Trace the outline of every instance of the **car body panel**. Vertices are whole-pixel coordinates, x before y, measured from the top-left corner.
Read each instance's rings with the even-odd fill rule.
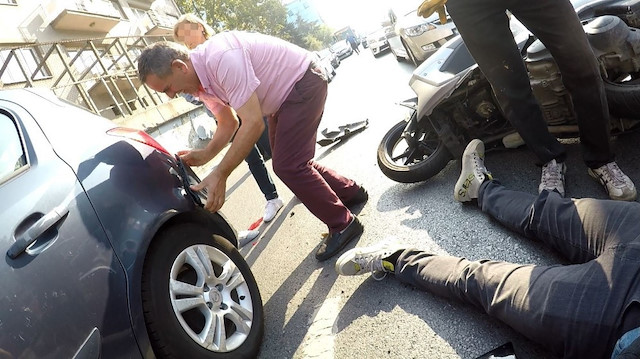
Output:
[[[1,223],[0,249],[5,253],[14,246],[16,240],[32,232],[38,219],[56,211],[61,217],[30,246],[12,259],[7,256],[0,264],[0,284],[2,288],[0,322],[0,347],[15,357],[71,357],[79,350],[98,322],[101,341],[109,341],[116,345],[105,346],[104,357],[117,357],[124,353],[139,353],[131,327],[126,292],[126,276],[86,195],[69,166],[54,153],[34,119],[22,108],[15,104],[0,100],[1,121],[15,121],[21,134],[23,148],[27,153],[29,168],[0,184],[3,202],[0,212]],[[63,324],[63,330],[50,330]]]
[[[87,338],[86,345],[101,345],[101,358],[154,357],[146,329],[142,310],[141,283],[143,262],[150,243],[159,231],[177,221],[196,223],[225,238],[237,247],[237,234],[221,213],[211,213],[198,206],[187,190],[188,184],[200,181],[188,165],[182,170],[173,156],[137,141],[117,136],[105,135],[106,131],[115,127],[110,121],[65,103],[41,90],[0,90],[0,107],[6,116],[10,115],[27,122],[19,137],[34,145],[24,146],[32,163],[10,179],[3,179],[0,172],[0,195],[3,199],[0,248],[6,251],[16,242],[20,223],[30,224],[43,215],[70,208],[50,246],[40,253],[31,249],[17,257],[31,273],[46,273],[43,277],[51,287],[30,288],[32,283],[38,283],[39,278],[24,278],[29,290],[16,288],[8,290],[15,281],[16,265],[8,261],[0,268],[2,275],[4,308],[17,305],[12,296],[25,303],[43,302],[42,294],[47,296],[52,311],[60,310],[65,316],[50,315],[58,321],[39,321],[43,324],[37,327],[27,315],[0,314],[0,327],[16,325],[16,331],[0,330],[0,349],[15,346],[14,341],[21,340],[20,321],[30,321],[34,338],[65,326],[66,343],[59,339],[58,347],[45,350],[63,350],[58,357],[70,357]],[[86,296],[86,300],[73,305],[80,318],[62,307],[56,310],[52,292]],[[74,264],[68,269],[57,271],[61,264]],[[69,285],[56,284],[68,278]],[[35,342],[25,344],[31,351]],[[27,307],[16,306],[18,311]],[[21,347],[16,348],[17,358]]]

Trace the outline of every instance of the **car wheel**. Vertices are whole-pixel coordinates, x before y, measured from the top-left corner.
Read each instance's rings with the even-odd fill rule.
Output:
[[[263,334],[263,307],[257,284],[246,261],[229,241],[196,224],[188,223],[173,226],[163,231],[154,241],[148,251],[143,270],[142,293],[144,317],[155,354],[157,358],[255,358],[259,350]]]

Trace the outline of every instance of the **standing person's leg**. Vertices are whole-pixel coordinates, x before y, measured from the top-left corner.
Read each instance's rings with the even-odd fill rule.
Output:
[[[264,196],[267,201],[273,199],[278,198],[278,194],[274,183],[268,172],[261,154],[256,144],[248,155],[245,159],[250,171]]]
[[[274,219],[277,214],[284,205],[283,201],[279,197],[274,183],[266,168],[263,158],[256,144],[254,146],[245,160],[247,163],[252,174],[265,198],[267,201],[264,212],[263,217],[264,222],[269,222]]]
[[[516,129],[532,152],[536,155],[542,165],[554,159],[561,161],[566,157],[565,148],[549,133],[538,103],[532,92],[528,75],[510,29],[506,12],[506,2],[502,0],[448,0],[447,9],[452,17],[470,52],[491,84],[495,94],[506,117]]]
[[[570,92],[579,124],[581,144],[583,148],[583,156],[588,167],[596,168],[614,160],[614,156],[610,148],[609,139],[610,135],[608,106],[598,63],[574,9],[569,0],[542,0],[538,1],[513,1],[514,5],[510,9],[517,18],[532,32],[541,40],[550,51],[562,74],[562,81]]]
[[[312,160],[311,163],[314,168],[323,178],[340,199],[343,203],[347,203],[359,195],[360,186],[355,183],[356,182],[339,174],[335,171],[324,166]]]
[[[271,148],[269,140],[268,122],[266,118],[264,118],[265,127],[264,131],[258,140],[256,144],[262,157],[265,162],[272,158]]]
[[[314,168],[312,159],[315,153],[317,130],[323,113],[327,92],[327,83],[311,71],[307,71],[304,77],[295,85],[287,99],[276,115],[269,119],[269,134],[272,150],[274,171],[308,209],[318,218],[327,225],[331,233],[339,232],[343,230],[350,224],[354,217],[351,213],[342,203],[336,194],[318,171]],[[344,187],[354,186],[351,180]]]
[[[610,119],[606,96],[598,62],[591,48],[581,23],[571,3],[567,0],[543,0],[534,2],[519,1],[513,8],[513,12],[545,45],[550,51],[562,75],[562,80],[571,95],[579,126],[581,143],[585,162],[589,168],[588,173],[602,184],[611,198],[618,200],[634,200],[636,196],[636,189],[630,178],[624,174],[614,161],[614,156],[610,144]]]

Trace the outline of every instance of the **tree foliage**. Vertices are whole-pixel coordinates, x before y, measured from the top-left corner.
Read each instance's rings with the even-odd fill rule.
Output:
[[[287,23],[287,8],[278,0],[175,0],[182,13],[194,13],[211,25],[216,32],[227,30],[235,30],[254,31],[282,38],[309,50],[318,50],[332,44],[332,31],[326,26],[307,22],[298,18],[295,23]]]

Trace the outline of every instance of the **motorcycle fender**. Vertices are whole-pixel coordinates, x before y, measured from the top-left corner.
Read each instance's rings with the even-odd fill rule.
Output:
[[[417,118],[420,119],[431,114],[434,108],[444,100],[449,97],[458,86],[461,81],[456,79],[443,84],[442,86],[436,87],[430,84],[420,81],[416,81],[410,84],[412,88],[416,93],[418,95]]]
[[[441,66],[451,53],[451,51],[441,51],[433,55],[434,59],[429,59],[415,70],[409,82],[410,87],[417,94],[418,100],[418,111],[417,115],[419,120],[426,116],[430,115],[435,107],[451,95],[470,74],[477,68],[477,63],[454,75],[450,73],[440,71]]]

